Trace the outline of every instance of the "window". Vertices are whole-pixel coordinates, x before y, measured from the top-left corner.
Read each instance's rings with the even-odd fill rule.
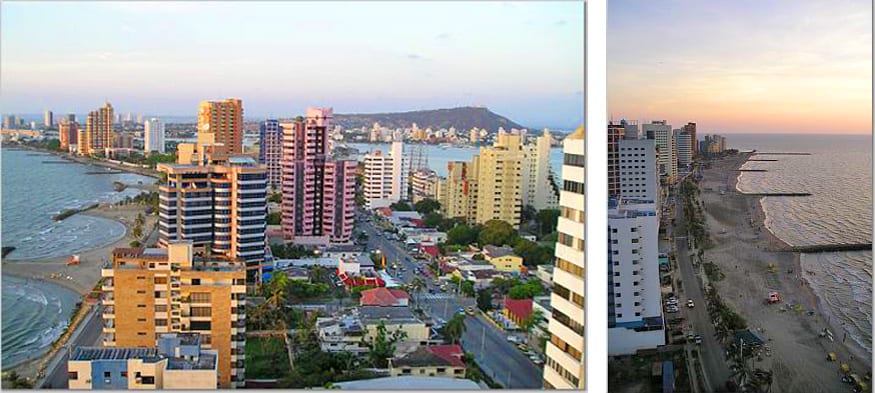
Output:
[[[78,372],[76,371],[71,371],[69,372],[68,373],[68,379],[71,380],[78,380]]]
[[[155,284],[166,284],[168,281],[167,277],[155,277],[154,280]]]
[[[211,315],[211,307],[191,307],[191,316],[196,317],[210,317]]]
[[[121,371],[121,377],[126,378],[128,377],[128,372],[126,371]]]
[[[194,303],[210,303],[211,299],[210,294],[209,292],[195,292],[191,293],[191,302]],[[197,280],[199,285],[200,280],[198,279],[193,279],[193,284],[195,280]]]
[[[104,378],[111,378],[111,372],[109,371],[105,371],[104,374]]]
[[[155,326],[167,326],[168,321],[166,320],[168,319],[156,319],[155,322]]]
[[[141,380],[141,384],[148,385],[154,385],[155,383],[155,377],[153,376],[143,376]]]
[[[211,330],[211,322],[209,321],[192,321],[191,324],[190,329],[193,330]]]

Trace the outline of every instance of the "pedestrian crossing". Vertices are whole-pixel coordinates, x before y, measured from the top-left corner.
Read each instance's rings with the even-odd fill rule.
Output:
[[[450,299],[455,298],[455,295],[446,293],[438,293],[436,294],[424,293],[417,296],[421,300],[439,300]]]

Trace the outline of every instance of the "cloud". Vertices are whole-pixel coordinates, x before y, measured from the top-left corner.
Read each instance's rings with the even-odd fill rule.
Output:
[[[414,53],[409,53],[411,54],[407,54],[407,58],[411,60],[419,60],[423,59],[423,57],[419,55]]]
[[[563,19],[563,20],[556,21],[554,24],[556,26],[563,26],[567,24],[567,21]]]
[[[438,34],[436,37],[436,39],[443,40],[447,40],[452,38],[452,35],[449,33],[443,32],[445,33]]]

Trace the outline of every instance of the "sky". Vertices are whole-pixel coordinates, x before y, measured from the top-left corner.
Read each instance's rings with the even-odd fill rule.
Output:
[[[394,112],[473,105],[484,106],[525,126],[575,128],[583,122],[584,17],[582,1],[538,2],[397,2],[26,2],[4,1],[0,10],[0,106],[4,113],[40,113],[47,108],[59,113],[87,113],[109,99],[118,112],[195,117],[198,103],[204,99],[242,98],[246,115],[279,117],[299,115],[309,106],[332,106],[336,113]]]
[[[696,122],[699,133],[804,133],[871,134],[872,124],[872,4],[870,0],[795,0],[671,1],[611,0],[607,7],[607,86],[609,118],[637,120],[641,123],[664,119],[677,128],[689,121]]]

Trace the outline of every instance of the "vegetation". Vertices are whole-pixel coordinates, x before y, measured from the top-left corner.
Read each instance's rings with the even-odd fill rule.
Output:
[[[245,371],[247,379],[269,379],[280,378],[286,375],[290,372],[290,366],[287,348],[283,339],[278,337],[247,337],[245,348],[246,358],[246,369]]]
[[[12,371],[3,375],[3,388],[20,389],[33,389],[33,382],[26,378],[21,376],[15,371]]]
[[[464,322],[466,317],[465,314],[461,314],[457,313],[451,318],[441,330],[441,333],[446,340],[450,341],[451,344],[456,344],[460,342],[462,336],[466,329]]]
[[[517,235],[517,231],[508,223],[502,220],[489,220],[484,225],[478,236],[479,245],[490,245],[501,246],[507,244],[512,244],[516,241]]]
[[[420,201],[415,203],[413,207],[415,211],[419,212],[420,214],[425,215],[438,211],[441,207],[440,203],[432,199],[424,199]]]
[[[487,312],[493,309],[492,302],[492,291],[488,289],[482,289],[477,291],[476,298],[476,303],[478,308],[484,312]]]
[[[508,292],[508,296],[512,299],[529,299],[533,298],[542,294],[543,290],[541,283],[537,280],[531,280],[524,283],[520,283],[512,287]]]
[[[281,203],[282,198],[281,193],[273,193],[269,196],[268,200],[269,202],[280,203]]]
[[[473,297],[475,294],[474,283],[468,280],[465,280],[461,282],[461,286],[460,290],[465,296],[469,296]]]
[[[542,246],[535,242],[525,239],[519,238],[513,247],[515,255],[516,254],[523,258],[523,263],[528,266],[535,266],[553,263],[555,247]]]
[[[408,203],[401,201],[394,203],[390,205],[390,208],[394,211],[411,211],[413,210],[411,206]]]
[[[703,264],[704,271],[709,280],[714,281],[718,281],[723,280],[725,276],[717,265],[712,262],[708,262]]]
[[[270,246],[273,256],[277,259],[298,259],[310,257],[315,255],[314,251],[299,245],[287,244],[274,244]]]
[[[468,245],[476,242],[477,241],[481,231],[479,226],[470,226],[462,224],[454,227],[447,232],[447,244]]]
[[[380,368],[384,368],[388,367],[388,359],[394,356],[396,343],[407,337],[406,332],[399,330],[388,333],[385,323],[381,320],[377,328],[377,333],[373,336],[366,335],[363,340],[369,351],[367,355],[370,362],[374,367]]]
[[[280,225],[281,223],[281,213],[279,212],[275,212],[273,213],[269,213],[267,217],[267,225]]]
[[[553,232],[557,226],[558,218],[561,212],[557,209],[544,209],[537,212],[535,219],[538,224],[539,234],[544,234]]]

